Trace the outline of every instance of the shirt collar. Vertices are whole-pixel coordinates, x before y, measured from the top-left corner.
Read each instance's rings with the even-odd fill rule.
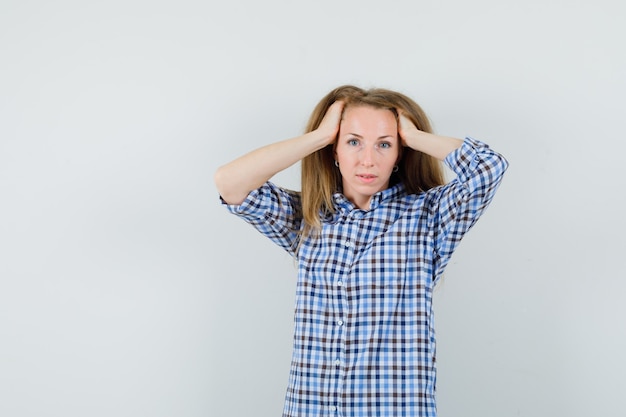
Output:
[[[385,202],[391,200],[406,194],[404,183],[398,183],[373,195],[370,202],[370,211],[375,209]],[[338,192],[333,195],[333,200],[337,211],[344,212],[349,212],[355,209],[354,204],[349,201],[342,193]]]

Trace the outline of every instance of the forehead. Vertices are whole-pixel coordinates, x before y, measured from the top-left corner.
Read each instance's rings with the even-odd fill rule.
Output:
[[[358,134],[369,133],[374,133],[378,135],[396,135],[397,131],[397,121],[393,112],[387,109],[381,109],[368,106],[350,106],[344,110],[341,125],[341,130],[345,133],[354,133]]]

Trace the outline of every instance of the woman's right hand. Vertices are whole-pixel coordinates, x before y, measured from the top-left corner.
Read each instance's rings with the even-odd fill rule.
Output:
[[[320,124],[316,130],[324,135],[327,140],[326,145],[334,143],[337,137],[345,103],[341,101],[335,101],[328,109],[322,120]]]

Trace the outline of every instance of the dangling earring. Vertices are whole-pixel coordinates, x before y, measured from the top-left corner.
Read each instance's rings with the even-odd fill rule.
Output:
[[[335,160],[334,163],[337,168],[339,168],[339,164],[337,160]]]
[[[398,164],[397,166],[396,164],[393,168],[392,172],[396,173],[397,171],[398,173],[399,168]]]

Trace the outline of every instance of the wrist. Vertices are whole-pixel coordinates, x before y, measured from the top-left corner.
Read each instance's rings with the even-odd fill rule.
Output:
[[[421,131],[416,129],[416,130],[410,132],[402,135],[403,145],[408,147],[414,150],[421,151],[423,147],[423,142],[427,137],[428,133]]]
[[[321,149],[334,142],[336,138],[336,133],[331,133],[322,131],[318,129],[304,135],[314,148],[317,150]]]

